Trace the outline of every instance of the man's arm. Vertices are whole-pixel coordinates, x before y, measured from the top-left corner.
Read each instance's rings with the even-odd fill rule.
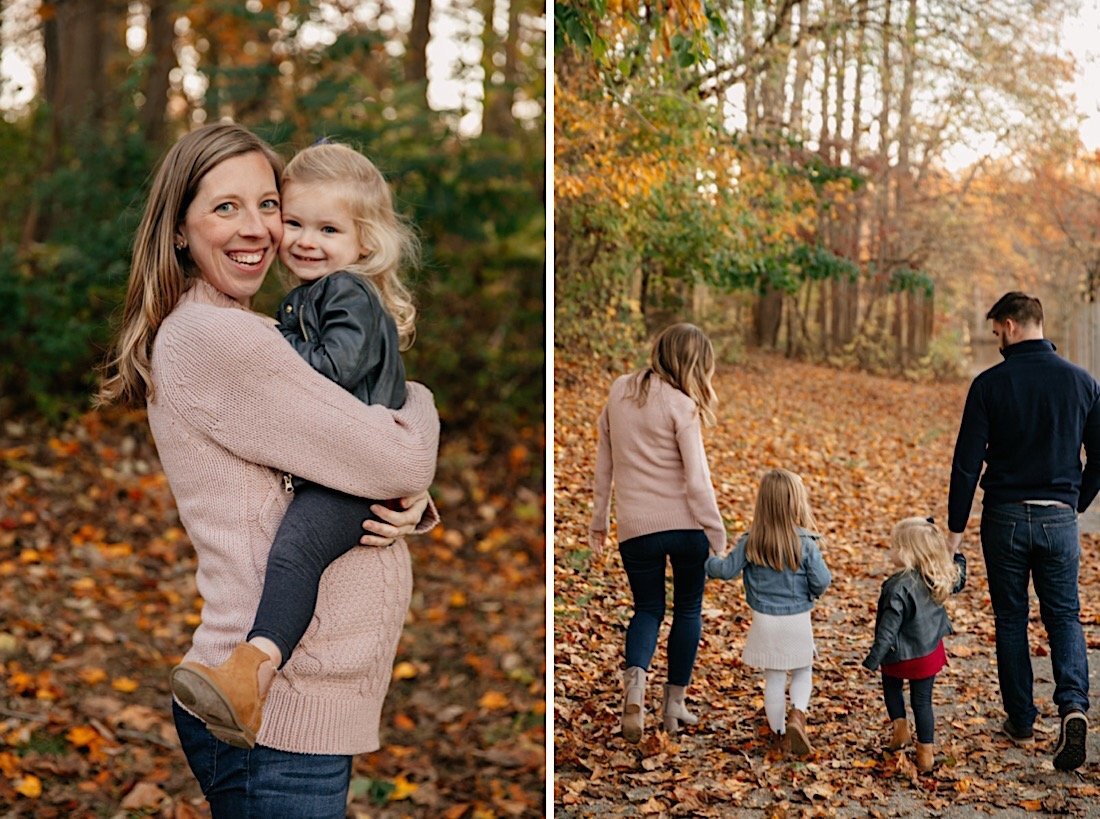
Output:
[[[953,457],[948,502],[948,529],[953,535],[958,534],[959,538],[951,537],[948,542],[956,550],[961,539],[961,534],[966,527],[985,455],[989,436],[989,419],[979,382],[974,380],[967,395]]]
[[[1084,512],[1095,498],[1100,488],[1100,396],[1098,396],[1091,408],[1086,419],[1084,441],[1086,463],[1083,471],[1081,488],[1078,503],[1078,512]]]

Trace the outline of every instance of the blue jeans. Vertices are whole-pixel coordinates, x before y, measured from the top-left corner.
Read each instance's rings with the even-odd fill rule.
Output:
[[[214,819],[345,819],[352,760],[351,755],[316,755],[280,751],[258,745],[251,750],[237,748],[214,738],[202,722],[189,714],[173,702],[173,717],[185,756],[211,808]]]
[[[1033,676],[1028,642],[1029,576],[1033,580],[1048,638],[1055,685],[1053,699],[1061,716],[1073,711],[1088,711],[1088,685],[1087,650],[1079,615],[1078,581],[1080,550],[1076,512],[1071,508],[1010,504],[984,508],[981,523],[981,539],[995,621],[998,676],[1005,713],[1018,730],[1030,729],[1038,713],[1033,701]]]
[[[634,601],[634,613],[626,634],[626,666],[648,669],[655,651],[660,627],[665,614],[665,574],[666,558],[671,562],[673,578],[673,618],[668,640],[668,683],[675,685],[687,685],[690,681],[701,634],[701,612],[705,575],[704,566],[709,553],[709,543],[702,530],[672,530],[632,538],[621,543],[619,549],[628,577]]]

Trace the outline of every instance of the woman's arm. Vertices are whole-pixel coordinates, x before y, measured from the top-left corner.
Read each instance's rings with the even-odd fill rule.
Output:
[[[589,532],[606,534],[609,530],[610,504],[613,469],[609,422],[606,404],[597,420],[598,439],[595,468],[593,512]],[[602,553],[602,540],[600,552]]]
[[[172,402],[189,422],[237,456],[357,496],[382,499],[416,495],[428,487],[434,476],[440,423],[430,391],[418,384],[408,384],[408,398],[400,411],[365,404],[306,364],[267,320],[255,314],[232,308],[198,305],[170,316],[158,332],[154,362],[158,399]]]
[[[684,467],[687,502],[696,520],[703,529],[709,542],[711,555],[720,555],[726,550],[727,536],[717,504],[702,439],[701,425],[693,402],[687,401],[669,401],[678,446]]]

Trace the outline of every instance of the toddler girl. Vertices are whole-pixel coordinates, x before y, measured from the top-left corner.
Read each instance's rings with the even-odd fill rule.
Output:
[[[966,561],[962,554],[951,555],[943,535],[931,518],[911,517],[898,523],[892,532],[891,557],[899,570],[884,582],[878,599],[874,642],[862,665],[870,670],[881,669],[884,700],[893,725],[893,733],[886,749],[899,750],[911,740],[903,697],[904,680],[909,679],[910,698],[917,734],[916,763],[919,770],[927,772],[933,769],[934,716],[932,705],[932,691],[936,675],[947,663],[942,637],[953,632],[943,605],[948,595],[962,590],[966,577]]]
[[[369,160],[345,145],[318,144],[297,154],[285,168],[282,183],[283,236],[279,259],[300,283],[279,305],[278,329],[312,367],[365,402],[399,409],[405,402],[405,370],[398,351],[412,342],[415,312],[410,296],[398,275],[403,262],[416,256],[415,236],[394,211],[392,194],[382,175]],[[370,508],[380,502],[359,498],[285,475],[286,490],[295,492],[268,556],[263,592],[251,631],[223,665],[213,668],[187,661],[172,671],[171,688],[181,703],[203,719],[214,736],[238,747],[253,747],[260,726],[262,705],[276,670],[287,662],[313,617],[321,575],[329,564],[358,544],[364,519],[379,519]]]
[[[762,476],[750,531],[741,537],[729,555],[707,559],[706,570],[709,577],[731,579],[743,573],[746,597],[753,614],[742,657],[744,664],[764,670],[766,719],[772,732],[773,748],[783,755],[788,749],[801,757],[812,752],[805,720],[812,687],[812,663],[815,651],[810,611],[831,582],[831,575],[822,557],[805,486],[798,475],[783,469],[774,469]],[[787,671],[791,672],[790,685],[791,713],[787,732],[786,705]]]

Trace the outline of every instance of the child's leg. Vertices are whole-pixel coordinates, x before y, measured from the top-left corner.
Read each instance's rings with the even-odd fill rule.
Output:
[[[765,669],[764,674],[765,683],[764,702],[766,717],[772,731],[779,734],[784,734],[786,729],[786,696],[787,670]]]
[[[805,713],[808,709],[808,705],[812,690],[812,665],[792,670],[790,682],[790,698],[792,708]]]
[[[906,715],[904,700],[904,680],[883,674],[881,676],[884,701],[891,720],[903,719]]]
[[[298,489],[277,532],[268,558],[262,595],[248,640],[269,653],[280,668],[286,663],[311,621],[316,603],[319,583],[324,570],[335,560],[357,545],[363,533],[362,520],[378,517],[370,511],[371,500],[359,498],[307,482]]]
[[[919,680],[910,680],[910,703],[913,711],[917,737],[918,741],[925,744],[932,744],[934,740],[934,714],[932,704],[932,692],[936,675],[927,678]]]

